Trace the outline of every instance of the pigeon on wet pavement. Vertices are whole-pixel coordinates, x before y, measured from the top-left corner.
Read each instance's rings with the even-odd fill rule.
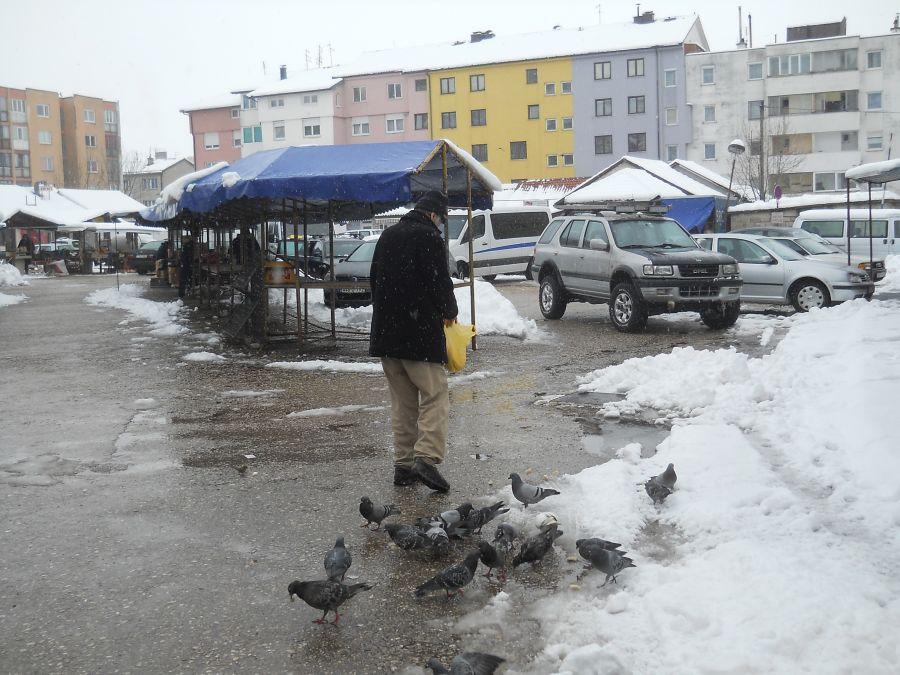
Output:
[[[443,528],[450,536],[459,537],[462,533],[458,531],[461,523],[469,516],[473,509],[471,503],[465,502],[455,509],[448,510],[434,516],[419,519],[417,523],[420,527],[427,530],[436,524]]]
[[[435,658],[428,659],[426,667],[432,670],[433,675],[492,675],[505,659],[491,654],[472,652],[465,652],[455,657],[448,668]]]
[[[530,504],[535,504],[550,496],[561,494],[557,490],[533,485],[524,481],[517,473],[510,473],[509,478],[512,482],[512,491],[515,498],[523,504],[525,509]]]
[[[514,567],[530,562],[533,566],[542,560],[545,555],[552,549],[555,539],[562,535],[563,531],[554,526],[548,528],[537,535],[526,540],[518,553],[513,559],[512,563]]]
[[[491,579],[493,569],[499,569],[498,575],[501,582],[506,582],[506,572],[505,568],[507,560],[507,556],[508,550],[501,546],[496,547],[485,541],[479,541],[478,546],[480,553],[480,561],[488,568],[488,572],[484,576]]]
[[[509,508],[502,508],[506,505],[502,500],[492,505],[471,510],[469,514],[464,518],[459,527],[461,531],[474,534],[480,534],[483,526],[492,520],[498,515],[509,512]]]
[[[665,471],[647,480],[644,485],[646,491],[655,504],[661,504],[674,490],[674,486],[677,479],[673,464],[669,463]]]
[[[334,547],[326,555],[324,562],[325,570],[330,581],[343,581],[344,577],[352,562],[352,557],[345,547],[344,542],[344,537],[337,537]]]
[[[323,616],[313,622],[323,624],[329,611],[333,611],[336,615],[332,624],[337,625],[339,621],[338,607],[362,590],[369,590],[374,587],[367,583],[359,583],[351,585],[345,585],[341,583],[327,580],[309,581],[294,580],[288,587],[290,599],[293,601],[295,595],[312,607],[323,611]]]
[[[363,496],[360,501],[359,512],[366,521],[361,527],[368,528],[371,523],[376,523],[376,531],[380,528],[381,522],[391,515],[398,515],[402,512],[394,504],[386,505],[375,505],[368,496]]]
[[[450,539],[445,529],[439,525],[436,524],[425,531],[425,535],[429,538],[432,550],[437,554],[443,554],[449,551],[450,547]]]
[[[409,551],[426,549],[432,547],[432,541],[424,530],[416,526],[412,525],[397,523],[387,523],[384,528],[392,540],[399,548]]]
[[[422,597],[428,593],[442,589],[446,591],[448,599],[452,597],[457,593],[464,594],[463,587],[473,579],[481,554],[479,549],[471,552],[460,562],[446,568],[417,588],[415,592],[415,597]]]
[[[518,533],[514,526],[509,523],[502,523],[497,526],[493,542],[495,546],[502,545],[507,551],[511,550],[513,543],[518,537]]]

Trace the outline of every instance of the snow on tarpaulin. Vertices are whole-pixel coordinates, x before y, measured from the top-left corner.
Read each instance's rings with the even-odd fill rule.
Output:
[[[141,220],[148,222],[158,222],[168,220],[179,214],[182,210],[179,201],[189,185],[211,174],[221,171],[230,165],[226,162],[219,162],[211,166],[183,175],[163,188],[157,201],[151,206],[140,211],[139,216]]]
[[[850,169],[845,172],[846,179],[879,184],[893,181],[900,180],[900,159],[889,160],[864,164]]]

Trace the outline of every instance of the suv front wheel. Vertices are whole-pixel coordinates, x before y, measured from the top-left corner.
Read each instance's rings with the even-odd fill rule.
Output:
[[[740,312],[740,301],[734,301],[721,304],[717,304],[700,310],[700,317],[703,323],[711,329],[723,329],[732,327],[736,322]]]
[[[541,282],[539,292],[539,303],[542,314],[547,319],[560,319],[566,311],[567,303],[563,296],[563,292],[560,284],[555,274],[551,273],[546,275]]]
[[[633,285],[627,282],[621,282],[614,287],[609,303],[609,310],[610,318],[615,328],[622,332],[638,332],[646,326],[648,315],[644,301],[638,295]]]

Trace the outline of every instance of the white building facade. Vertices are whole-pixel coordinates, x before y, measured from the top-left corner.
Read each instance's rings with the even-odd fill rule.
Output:
[[[692,141],[688,146],[688,158],[728,177],[733,159],[727,148],[732,139],[741,138],[749,150],[736,161],[735,182],[760,186],[760,137],[765,138],[763,167],[767,197],[777,184],[786,193],[841,190],[845,187],[844,172],[852,166],[897,156],[900,145],[900,79],[892,75],[900,70],[900,31],[878,36],[840,36],[772,44],[759,48],[686,55],[687,99],[691,107]]]

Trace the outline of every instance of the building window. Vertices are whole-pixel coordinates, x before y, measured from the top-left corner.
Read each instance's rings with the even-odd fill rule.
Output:
[[[868,51],[866,54],[866,61],[868,69],[878,69],[882,68],[882,53],[881,49],[876,51]]]
[[[704,146],[704,160],[716,160],[716,147],[715,143],[705,143]]]
[[[25,113],[25,99],[10,99],[12,112]]]
[[[554,118],[547,118],[545,121],[545,130],[549,132],[553,132],[557,131],[557,120]]]
[[[520,141],[516,142],[510,142],[510,160],[522,160],[527,159],[527,143],[524,141]]]
[[[97,161],[93,160],[87,160],[87,172],[94,174],[99,173],[98,165]]]
[[[557,154],[547,155],[547,166],[552,168],[559,166],[559,158]]]
[[[546,82],[545,85],[545,95],[550,96],[556,95],[556,84],[553,82]]]
[[[665,124],[669,126],[677,125],[678,121],[677,108],[673,107],[665,108]]]
[[[386,116],[386,133],[392,134],[393,133],[402,133],[405,129],[405,119],[403,115]]]
[[[251,109],[257,109],[257,100],[246,95],[246,94],[242,96],[242,109],[246,110]]]
[[[418,113],[414,115],[414,130],[424,130],[428,129],[428,113]]]
[[[15,157],[16,176],[21,177],[30,177],[30,156],[27,154],[21,154],[17,153]]]
[[[811,55],[807,53],[805,54],[793,54],[769,57],[768,61],[769,65],[769,76],[786,76],[791,75],[806,74],[811,72]],[[826,67],[822,69],[833,70],[838,70],[845,69],[839,66],[836,68]],[[839,62],[844,59],[838,58]],[[854,62],[855,60],[855,49],[854,52]],[[824,55],[829,52],[823,52]]]
[[[748,102],[748,120],[756,120],[760,119],[762,113],[763,105],[763,100],[753,100]]]
[[[400,83],[390,83],[386,86],[388,87],[388,99],[398,99],[402,98],[402,88]]]
[[[368,118],[354,118],[352,121],[352,125],[351,130],[352,136],[365,136],[370,135],[370,123]]]
[[[423,78],[415,79],[414,87],[415,91],[420,92],[427,91],[427,79]]]
[[[207,150],[212,150],[220,148],[219,136],[218,132],[205,132],[204,135],[204,148]]]
[[[18,141],[28,141],[27,132],[27,127],[17,126],[13,128],[14,132],[14,139]]]
[[[96,147],[96,136],[92,135],[85,135],[85,146],[88,147]]]
[[[318,94],[313,94],[311,95],[304,95],[303,100],[303,104],[318,104]]]
[[[562,130],[573,130],[573,117],[562,117]]]
[[[48,145],[52,144],[52,139],[51,132],[47,131],[38,131],[38,140],[39,144]]]
[[[882,92],[878,91],[879,92],[867,92],[867,110],[882,110]]]
[[[442,95],[451,94],[455,94],[455,77],[449,77],[445,78],[440,78],[440,91]]]
[[[826,191],[841,190],[845,188],[845,177],[843,172],[832,172],[818,173],[818,172],[813,175],[814,181],[814,191]]]
[[[442,112],[441,115],[442,129],[456,128],[457,125],[456,120],[456,111],[452,112]]]
[[[353,101],[358,103],[367,101],[367,95],[366,86],[360,87],[353,87]]]
[[[712,123],[716,122],[716,105],[704,105],[704,123]]]
[[[49,172],[54,170],[54,165],[52,157],[42,157],[42,169]]]
[[[242,146],[241,130],[234,130],[232,134],[232,147],[238,148]]]
[[[474,75],[470,75],[469,79],[470,81],[470,91],[472,92],[485,91],[485,78],[484,74],[476,74]]]
[[[283,140],[286,138],[284,121],[273,121],[273,140],[277,141],[279,140]]]
[[[536,84],[538,81],[538,71],[534,67],[530,69],[526,69],[525,74],[526,72],[526,84]]]
[[[232,108],[230,112],[231,112],[231,118],[234,119],[238,119],[240,115],[240,108]]]
[[[611,71],[611,62],[607,61],[599,62],[594,63],[594,79],[596,80],[611,79],[612,76]]]
[[[715,84],[715,66],[710,65],[701,67],[701,85],[710,85]]]
[[[535,104],[530,104],[532,105],[528,105],[527,112],[527,116],[529,120],[540,119],[540,109],[539,105]]]
[[[628,152],[646,152],[646,133],[641,133],[634,133],[628,134]]]
[[[488,160],[488,148],[487,144],[474,144],[471,146],[472,152],[472,156],[478,161],[483,162]]]
[[[754,63],[748,63],[748,80],[758,80],[762,79],[763,75],[763,66],[762,62],[758,62]]]
[[[667,145],[666,148],[667,161],[671,162],[678,159],[678,145]]]
[[[867,136],[867,150],[871,151],[875,151],[883,149],[883,135],[879,133],[880,134],[871,134]]]
[[[628,114],[641,114],[645,113],[645,98],[644,94],[639,96],[632,96],[628,97]]]
[[[36,104],[36,113],[38,117],[45,118],[50,118],[50,109],[49,105],[45,104]]]
[[[664,87],[675,87],[677,83],[677,75],[675,69],[666,69],[664,72]]]
[[[269,100],[271,108],[279,108],[284,107],[284,98],[277,99],[273,98]],[[304,102],[308,102],[305,100],[309,97],[304,97]]]
[[[243,144],[245,145],[262,142],[262,128],[260,124],[256,126],[243,128]]]
[[[628,77],[640,77],[645,75],[645,67],[644,58],[627,59],[627,73]]]
[[[562,81],[561,84],[561,90],[562,94],[572,94],[572,81]]]
[[[595,148],[595,154],[597,155],[612,154],[612,149],[613,145],[612,140],[612,135],[594,136]]]
[[[595,99],[595,116],[612,116],[612,98]]]
[[[159,188],[159,179],[156,177],[149,178],[142,178],[142,190],[154,189],[154,190]]]
[[[574,166],[574,154],[570,153],[566,153],[562,155],[563,161],[564,166]]]
[[[84,109],[83,114],[84,118],[84,122],[89,123],[95,123],[95,113],[93,109]]]
[[[0,177],[12,177],[12,169],[11,156],[6,153],[0,153]]]
[[[484,126],[487,124],[486,113],[486,109],[472,109],[470,115],[471,113],[471,126]]]

